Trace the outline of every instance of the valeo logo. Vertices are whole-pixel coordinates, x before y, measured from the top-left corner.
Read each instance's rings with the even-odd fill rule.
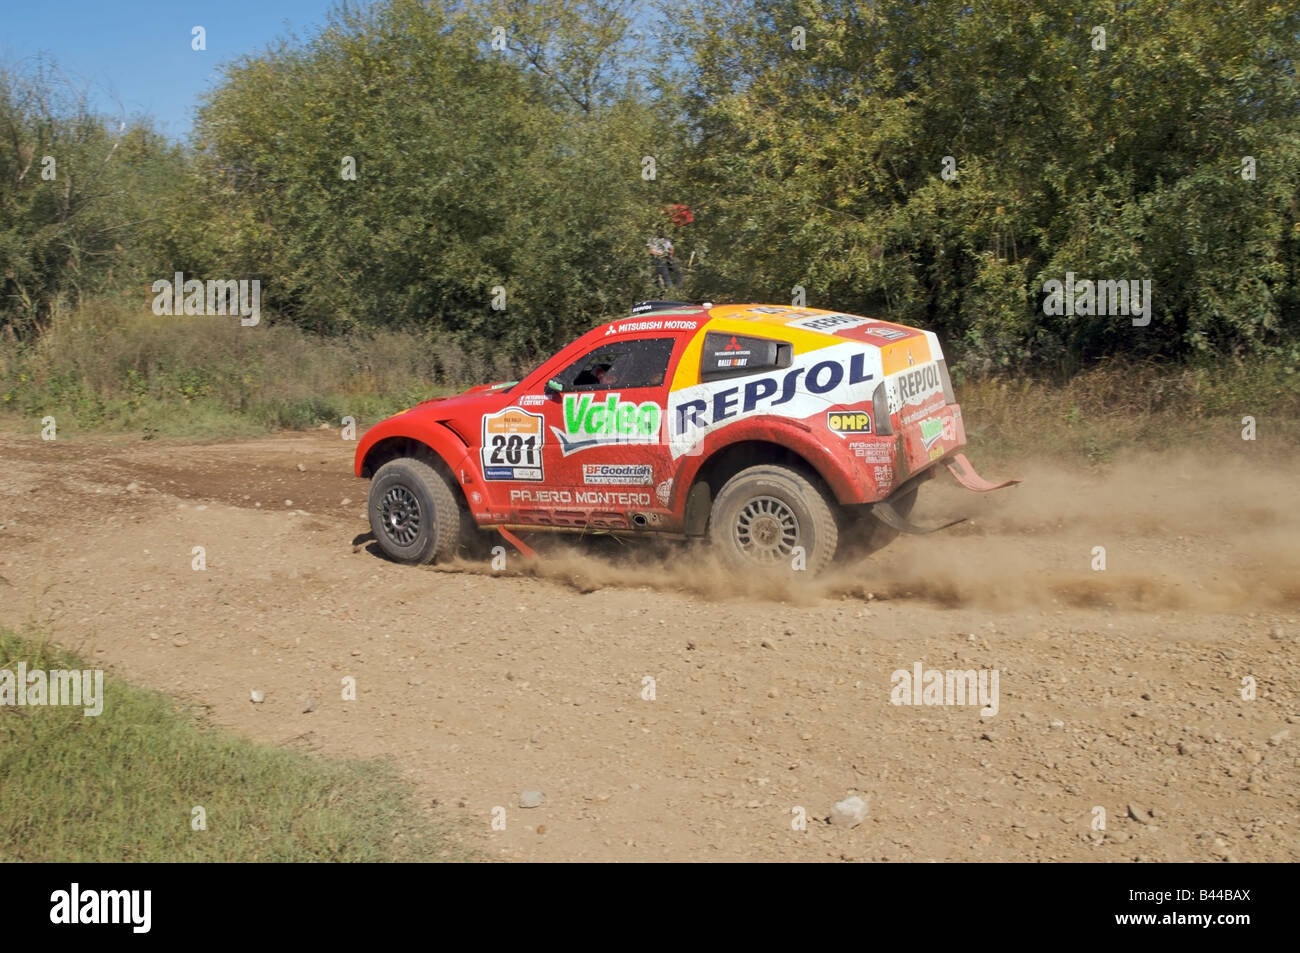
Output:
[[[947,440],[955,440],[954,423],[951,415],[926,419],[919,424],[923,447],[928,449],[941,437]]]
[[[639,403],[620,400],[619,392],[611,392],[598,402],[592,394],[565,394],[563,400],[564,432],[552,426],[552,430],[560,442],[564,456],[583,450],[604,445],[620,443],[649,443],[657,439],[662,417],[662,407],[651,401]]]

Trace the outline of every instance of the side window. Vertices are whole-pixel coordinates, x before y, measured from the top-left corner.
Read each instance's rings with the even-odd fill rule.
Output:
[[[656,387],[663,384],[676,339],[671,337],[622,341],[603,345],[588,353],[565,369],[559,376],[565,392],[606,390],[616,388]]]
[[[705,336],[701,361],[701,380],[709,381],[741,376],[790,366],[793,354],[792,344],[768,339],[708,331]]]

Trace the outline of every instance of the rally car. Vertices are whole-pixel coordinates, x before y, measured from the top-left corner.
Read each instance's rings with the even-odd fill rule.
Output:
[[[908,519],[918,486],[943,464],[965,487],[980,491],[1001,488],[978,477],[960,451],[967,438],[938,338],[931,332],[871,318],[805,307],[648,302],[578,338],[520,381],[475,387],[458,396],[428,400],[369,429],[356,449],[355,473],[370,480],[369,519],[377,544],[394,560],[421,564],[451,557],[481,531],[493,530],[526,555],[533,554],[517,532],[542,530],[707,537],[725,563],[734,569],[777,568],[818,572],[842,550],[873,551],[901,532],[926,532]]]

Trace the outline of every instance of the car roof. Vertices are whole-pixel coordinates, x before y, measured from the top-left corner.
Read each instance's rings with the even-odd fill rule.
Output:
[[[644,302],[638,311],[594,327],[555,355],[568,360],[595,345],[670,335],[689,339],[678,360],[671,387],[675,390],[698,383],[699,363],[708,333],[775,338],[792,345],[796,356],[838,345],[872,349],[880,353],[884,374],[889,375],[928,361],[944,359],[935,332],[871,317],[831,310],[775,304],[687,304],[679,302]]]
[[[925,333],[920,329],[879,318],[847,312],[803,306],[755,303],[727,304],[666,302],[643,302],[637,305],[631,314],[612,323],[622,328],[629,321],[647,322],[644,329],[650,329],[648,322],[663,318],[694,318],[706,322],[698,328],[718,329],[721,325],[714,322],[732,322],[741,321],[773,328],[800,322],[793,330],[804,331],[808,319],[836,317],[846,319],[858,326],[869,325],[896,329],[915,334]],[[826,327],[825,333],[839,335],[840,331]],[[641,329],[627,326],[626,330]],[[856,333],[845,336],[856,338]],[[844,330],[849,329],[846,321]]]
[[[617,320],[651,319],[666,316],[693,316],[742,320],[771,325],[782,325],[800,319],[824,315],[836,315],[875,323],[894,324],[886,320],[847,312],[810,307],[760,303],[720,304],[707,303],[695,304],[684,302],[644,302],[634,307],[630,314]]]

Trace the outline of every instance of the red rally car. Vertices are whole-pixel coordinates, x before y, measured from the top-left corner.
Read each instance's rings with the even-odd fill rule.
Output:
[[[919,485],[944,464],[965,487],[983,492],[1009,485],[984,482],[960,452],[967,438],[938,340],[934,333],[880,320],[811,308],[650,302],[634,307],[632,315],[589,331],[518,382],[475,387],[458,396],[428,400],[369,429],[356,450],[355,473],[370,478],[369,520],[379,546],[393,559],[417,564],[451,557],[480,530],[495,530],[527,556],[532,553],[515,531],[552,530],[671,534],[709,538],[725,563],[735,569],[778,568],[818,572],[842,549],[875,550],[901,532],[927,532],[907,520]]]

